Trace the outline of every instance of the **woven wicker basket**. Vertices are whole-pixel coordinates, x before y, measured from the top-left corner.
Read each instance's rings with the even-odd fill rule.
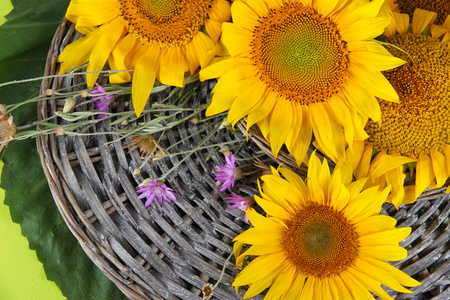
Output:
[[[100,134],[113,131],[107,120],[84,130],[98,135],[83,136],[46,136],[38,138],[38,147],[43,167],[55,201],[66,223],[92,261],[131,299],[200,299],[202,286],[206,283],[214,284],[219,278],[226,259],[232,251],[232,238],[249,227],[243,221],[243,211],[227,210],[224,198],[226,194],[219,192],[214,176],[215,165],[223,165],[223,159],[211,147],[199,150],[189,157],[175,156],[146,165],[139,176],[132,176],[133,170],[141,164],[139,151],[127,153],[130,140],[126,138],[112,144],[104,145],[120,137],[115,134]],[[395,217],[400,227],[412,226],[412,233],[402,244],[408,251],[408,257],[395,265],[422,282],[421,286],[412,289],[415,293],[399,295],[398,299],[450,299],[449,222],[450,207],[449,198],[438,193],[428,195],[427,201],[419,201],[415,204],[401,207],[398,212],[387,204],[385,212]],[[178,169],[166,178],[166,184],[173,188],[179,202],[169,205],[145,208],[142,201],[136,198],[136,187],[146,177],[156,178],[179,163]],[[199,126],[185,122],[165,132],[160,141],[160,145],[165,148],[184,138],[171,152],[178,152],[188,150],[199,144],[210,132],[201,130],[208,122]],[[80,37],[72,24],[64,20],[55,35],[48,57],[45,75],[57,74],[60,66],[56,59],[67,44]],[[237,296],[231,284],[239,271],[231,260],[225,270],[225,275],[214,292],[215,299],[241,299],[243,291]],[[48,89],[84,90],[85,77],[78,75],[62,78],[51,78],[43,81],[41,95]],[[49,96],[39,104],[38,112],[40,120],[52,116],[63,107],[62,101]],[[208,100],[213,83],[209,82],[196,86],[187,86],[193,92],[190,100],[194,108]],[[242,139],[241,135],[222,129],[210,137],[206,145],[210,145]],[[250,176],[237,183],[234,190],[251,195],[257,193],[256,180]],[[238,158],[249,159],[244,164],[251,162],[252,155],[262,151],[251,141],[237,152]],[[130,96],[119,96],[111,109],[116,112],[131,110]],[[168,95],[163,93],[152,95],[152,102],[158,101]],[[92,109],[91,102],[78,108],[83,111]],[[144,120],[150,120],[152,116],[147,113]],[[54,122],[65,124],[58,117]],[[399,293],[388,291],[395,297]]]

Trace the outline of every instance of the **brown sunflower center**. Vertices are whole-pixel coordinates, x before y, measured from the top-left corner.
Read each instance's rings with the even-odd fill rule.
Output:
[[[450,15],[450,1],[446,0],[396,0],[399,6],[400,12],[408,14],[412,20],[415,9],[418,8],[425,10],[436,12],[438,15],[436,20],[436,24],[443,24],[447,16]]]
[[[448,47],[430,37],[408,34],[395,36],[389,42],[407,52],[410,56],[393,47],[386,47],[394,55],[409,62],[398,68],[383,73],[398,93],[400,98],[400,104],[380,100],[382,115],[381,125],[369,120],[366,126],[366,130],[369,135],[368,141],[374,144],[375,150],[386,150],[391,153],[399,153],[406,156],[413,154],[417,157],[421,154],[428,154],[433,150],[442,150],[443,143],[450,143],[450,53]]]
[[[323,17],[313,9],[297,3],[287,3],[278,9],[271,9],[267,15],[260,18],[259,24],[253,32],[253,38],[251,43],[252,51],[252,59],[259,69],[259,75],[271,90],[288,99],[305,105],[325,101],[340,90],[347,75],[348,53],[345,42],[341,39],[336,26],[329,18]]]
[[[205,22],[208,10],[213,0],[119,0],[121,7],[121,14],[126,22],[128,31],[137,35],[143,44],[148,44],[154,46],[165,47],[182,46],[188,43],[198,32]]]
[[[342,212],[336,211],[329,207],[315,203],[311,203],[298,211],[293,219],[287,222],[287,228],[283,233],[282,246],[286,253],[288,258],[297,268],[298,272],[306,276],[314,276],[318,278],[324,278],[339,274],[352,264],[357,256],[358,246],[358,236],[353,226],[345,217]]]

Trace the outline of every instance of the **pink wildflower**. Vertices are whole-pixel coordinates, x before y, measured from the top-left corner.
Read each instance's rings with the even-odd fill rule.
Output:
[[[140,199],[147,198],[145,203],[145,207],[150,206],[155,198],[161,206],[165,199],[169,204],[171,200],[177,202],[175,195],[172,193],[172,189],[163,184],[158,183],[155,178],[152,182],[148,182],[143,185],[141,189],[137,190],[137,193],[143,193],[136,198]]]
[[[217,170],[220,173],[216,173],[215,180],[222,181],[222,185],[220,190],[221,192],[226,190],[227,188],[234,187],[234,184],[237,170],[236,167],[234,154],[230,153],[230,157],[225,157],[226,162],[225,166],[216,166]]]
[[[93,98],[94,100],[94,109],[109,112],[109,100],[118,95],[112,94],[114,95],[107,95],[97,96]],[[97,88],[97,90],[91,91],[90,94],[104,94],[105,90],[102,86],[97,83],[95,83]],[[104,118],[108,116],[107,114],[100,114],[96,116],[99,119]]]
[[[239,209],[245,212],[250,206],[249,200],[246,198],[241,196],[234,193],[232,193],[228,198],[227,196],[226,201],[229,205],[230,204],[227,209],[229,210],[232,209]],[[249,224],[249,221],[246,214],[245,213],[244,221]]]

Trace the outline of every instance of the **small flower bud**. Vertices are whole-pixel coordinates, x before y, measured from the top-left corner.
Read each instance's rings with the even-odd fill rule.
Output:
[[[129,124],[129,121],[130,120],[126,119],[120,123],[121,125],[126,126]]]
[[[54,128],[54,133],[55,131],[56,135],[61,136],[65,134],[66,132],[64,128],[60,127],[59,127],[55,129]]]
[[[220,150],[218,151],[221,152],[225,157],[229,157],[231,156],[231,152],[229,146],[222,146]]]
[[[45,93],[47,96],[51,96],[55,94],[56,92],[54,90],[50,89],[46,89],[45,92]]]
[[[63,111],[63,113],[67,113],[75,106],[76,102],[74,98],[72,97],[68,98],[66,98],[65,101]]]
[[[197,118],[193,118],[188,121],[194,125],[197,125],[199,123],[199,119]]]
[[[84,91],[80,91],[79,94],[81,97],[85,98],[89,96],[89,92],[86,90],[82,90]]]
[[[141,173],[141,169],[140,168],[136,168],[135,170],[134,168],[133,175],[133,176],[137,176]]]

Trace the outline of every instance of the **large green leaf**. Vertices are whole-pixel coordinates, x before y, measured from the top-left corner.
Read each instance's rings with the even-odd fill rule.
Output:
[[[11,142],[4,151],[3,160],[5,164],[3,169],[1,184],[6,191],[5,203],[10,207],[11,215],[14,222],[20,223],[23,235],[27,237],[31,248],[36,250],[39,260],[43,262],[47,277],[56,282],[62,293],[70,299],[120,299],[125,298],[110,280],[89,260],[61,217],[53,200],[39,160],[34,139],[20,142]],[[0,27],[0,83],[42,76],[51,39],[64,14],[69,0],[13,0],[14,10],[6,17],[7,22]],[[40,81],[0,87],[0,103],[7,104],[17,103],[37,95],[39,91]],[[36,119],[36,104],[23,106],[13,113],[15,123],[21,125]]]

